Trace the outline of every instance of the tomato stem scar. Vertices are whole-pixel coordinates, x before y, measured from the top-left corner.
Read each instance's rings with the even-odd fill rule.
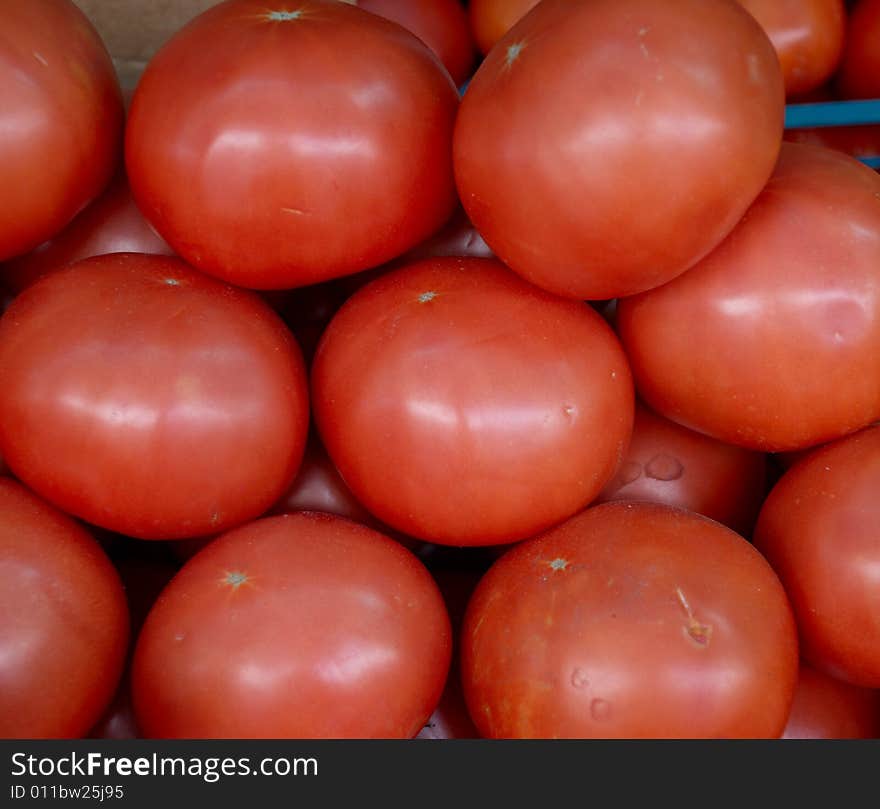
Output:
[[[275,21],[287,21],[299,19],[302,15],[302,10],[296,10],[294,11],[272,11],[267,14],[267,19]]]
[[[568,567],[569,563],[567,560],[560,558],[556,558],[549,563],[549,567],[553,570],[557,571],[560,570],[564,570]]]
[[[418,296],[418,301],[422,303],[428,302],[434,299],[437,295],[437,293],[433,291],[428,291],[423,293]]]
[[[222,583],[231,586],[233,590],[237,590],[241,585],[246,584],[249,580],[247,574],[236,571],[231,572],[226,572],[222,580]]]
[[[515,60],[520,56],[524,46],[524,42],[517,42],[507,47],[506,58],[506,64],[509,68]]]

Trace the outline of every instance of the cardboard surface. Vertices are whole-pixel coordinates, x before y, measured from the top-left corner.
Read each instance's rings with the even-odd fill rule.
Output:
[[[114,60],[123,88],[132,89],[147,63],[163,43],[193,17],[210,7],[217,4],[220,0],[73,0],[76,4],[90,19],[102,37]]]

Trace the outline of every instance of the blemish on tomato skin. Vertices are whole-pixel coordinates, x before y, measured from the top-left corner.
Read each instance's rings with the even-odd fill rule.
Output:
[[[708,647],[711,638],[712,628],[710,625],[704,625],[694,621],[685,628],[688,637],[698,645],[704,647]]]
[[[612,704],[608,701],[600,698],[596,698],[590,701],[590,714],[593,719],[597,721],[606,721],[611,718],[612,708]]]
[[[684,635],[695,644],[700,647],[705,648],[709,646],[711,640],[713,629],[711,625],[702,623],[695,618],[693,611],[685,595],[680,587],[675,589],[678,600],[685,612],[687,617],[687,622],[683,628]]]
[[[645,466],[645,474],[651,478],[660,481],[673,481],[681,478],[684,472],[684,466],[678,459],[665,453],[660,453],[652,458]]]
[[[570,677],[570,681],[572,686],[577,689],[584,689],[589,687],[590,683],[585,671],[579,667],[573,669]]]
[[[426,303],[431,301],[436,298],[438,293],[434,291],[429,290],[422,293],[418,296],[417,300],[421,303]]]

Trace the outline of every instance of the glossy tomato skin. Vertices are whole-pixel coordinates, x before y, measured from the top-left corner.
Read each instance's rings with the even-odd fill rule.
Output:
[[[720,522],[745,536],[750,535],[765,493],[767,461],[763,454],[732,446],[685,428],[658,415],[642,404],[637,402],[632,438],[625,458],[618,472],[592,503],[622,500],[631,500],[655,502],[688,509]]]
[[[754,542],[770,561],[786,588],[798,622],[804,660],[822,672],[851,683],[870,688],[880,688],[880,626],[876,609],[877,571],[880,562],[876,531],[880,521],[880,427],[875,426],[818,449],[794,465],[779,481],[765,500],[755,531]]]
[[[779,151],[783,129],[784,93],[780,67],[773,47],[756,21],[736,3],[726,0],[549,0],[541,3],[510,30],[481,64],[463,97],[454,135],[454,165],[461,202],[491,249],[504,262],[533,283],[563,296],[602,301],[652,288],[678,276],[703,257],[729,233],[770,176]]]
[[[790,716],[782,737],[786,739],[865,739],[880,738],[880,691],[860,687],[838,680],[820,672],[806,664],[801,664],[798,683]]]
[[[845,50],[837,77],[837,89],[843,98],[857,99],[880,98],[880,0],[861,0],[851,9],[847,25]]]
[[[0,278],[9,289],[19,292],[40,278],[74,261],[93,256],[117,252],[132,252],[169,255],[174,252],[144,218],[132,198],[124,172],[119,172],[104,192],[93,202],[74,218],[72,222],[58,234],[32,251],[0,266]]]
[[[442,228],[407,252],[380,266],[351,275],[284,293],[287,297],[279,310],[297,338],[310,365],[321,336],[335,313],[354,293],[371,281],[392,270],[403,267],[422,259],[446,256],[492,258],[493,254],[459,205],[452,216]]]
[[[129,637],[129,621],[124,591],[114,567],[96,542],[78,523],[43,501],[13,479],[1,477],[0,486],[0,615],[0,738],[76,738],[88,731],[111,699],[119,681]]]
[[[174,36],[151,61],[134,94],[126,136],[126,163],[133,193],[144,214],[177,253],[199,269],[246,288],[276,289],[302,286],[376,266],[409,249],[441,226],[451,213],[456,200],[449,147],[459,98],[455,85],[430,50],[412,34],[392,22],[349,5],[329,0],[305,0],[292,12],[287,3],[258,0],[230,0],[207,10]]]
[[[3,99],[4,124],[0,139],[0,261],[29,251],[61,230],[82,208],[98,195],[110,179],[120,155],[123,120],[122,96],[110,57],[95,28],[71,0],[30,0],[4,3],[0,9],[0,28],[5,35],[0,46],[0,95]]]
[[[459,0],[352,0],[345,0],[369,12],[391,19],[417,35],[440,59],[457,85],[461,85],[469,78],[475,59],[475,49],[467,13]]]
[[[811,92],[825,84],[834,74],[843,53],[846,23],[846,10],[843,0],[738,0],[757,19],[767,33],[777,52],[782,68],[786,92],[789,98]]]
[[[174,257],[121,253],[85,259],[38,282],[17,297],[0,322],[0,452],[20,479],[59,507],[90,522],[131,537],[165,539],[212,534],[260,515],[276,501],[292,480],[303,454],[308,424],[307,380],[301,353],[283,323],[255,294],[233,288],[197,272]]]
[[[872,170],[839,152],[787,142],[773,178],[734,233],[697,267],[662,288],[618,302],[617,327],[633,369],[639,393],[650,406],[670,419],[731,444],[767,451],[790,451],[817,445],[864,427],[880,416],[880,376],[877,372],[877,357],[880,352],[880,179]]]
[[[480,732],[487,737],[577,738],[778,737],[786,724],[797,677],[798,653],[796,629],[784,591],[767,562],[746,540],[718,523],[680,509],[650,503],[611,503],[593,507],[541,536],[519,544],[499,559],[482,579],[468,605],[462,637],[462,667],[467,705]]]
[[[410,536],[448,545],[493,545],[523,539],[583,509],[617,470],[630,435],[633,415],[632,383],[626,360],[614,334],[598,314],[582,302],[563,300],[528,284],[493,259],[439,258],[418,262],[385,275],[358,291],[340,310],[325,332],[311,369],[314,419],[328,453],[353,493],[377,518]]]
[[[440,697],[450,662],[450,623],[440,592],[427,570],[412,554],[393,540],[356,523],[331,515],[302,513],[261,519],[217,539],[189,561],[162,594],[143,627],[135,654],[133,677],[135,711],[142,728],[149,737],[244,738],[385,737],[410,738],[418,733]]]
[[[537,4],[538,0],[470,0],[468,7],[469,19],[474,38],[479,49],[484,55],[488,53],[497,41],[502,38],[507,31]]]
[[[392,269],[404,266],[420,259],[441,256],[474,257],[491,258],[492,253],[461,207],[457,206],[453,214],[442,228],[407,252],[385,264],[354,274],[297,289],[282,292],[276,308],[294,333],[310,366],[315,351],[323,333],[333,316],[347,299],[363,286]]]

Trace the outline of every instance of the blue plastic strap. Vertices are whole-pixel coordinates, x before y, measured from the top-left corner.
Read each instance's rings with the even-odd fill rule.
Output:
[[[808,128],[876,124],[880,124],[880,99],[794,104],[787,105],[785,113],[785,128]]]

